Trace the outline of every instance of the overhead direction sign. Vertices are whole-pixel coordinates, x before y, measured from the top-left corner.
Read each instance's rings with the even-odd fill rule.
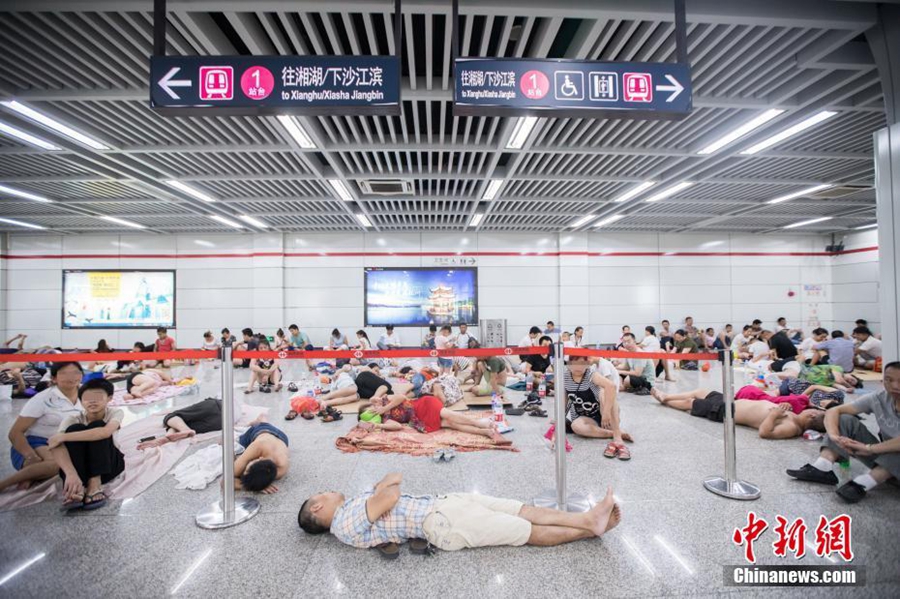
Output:
[[[593,61],[458,58],[455,62],[454,114],[480,116],[522,116],[529,115],[661,119],[678,119],[688,115],[692,109],[690,70],[686,65],[674,63],[605,62]]]
[[[151,60],[151,107],[158,112],[169,115],[189,115],[346,114],[400,115],[400,60],[393,56],[197,56],[186,57],[153,56]]]

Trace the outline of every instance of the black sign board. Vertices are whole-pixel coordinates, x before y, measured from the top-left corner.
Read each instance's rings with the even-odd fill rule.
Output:
[[[297,114],[367,114],[400,115],[400,60],[393,56],[197,56],[185,57],[153,56],[151,60],[151,107],[162,114],[203,116],[217,114],[240,115]]]
[[[553,116],[664,119],[678,119],[688,115],[693,110],[689,66],[673,63],[606,62],[591,61],[459,58],[455,62],[455,83],[454,114],[482,116]]]

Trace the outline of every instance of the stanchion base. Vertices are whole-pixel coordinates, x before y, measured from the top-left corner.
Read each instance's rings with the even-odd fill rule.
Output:
[[[716,476],[704,480],[704,487],[711,492],[728,498],[740,500],[753,500],[758,499],[761,495],[761,491],[759,487],[751,483],[740,480],[732,481],[730,484],[724,477]]]
[[[569,493],[567,496],[567,502],[563,509],[559,507],[557,493],[555,489],[551,489],[542,493],[534,498],[532,502],[535,507],[541,507],[555,509],[561,509],[568,512],[585,512],[591,509],[592,505],[587,496],[575,493]]]
[[[216,501],[205,510],[196,516],[195,521],[198,527],[205,529],[219,529],[231,527],[242,523],[250,519],[258,513],[260,508],[259,502],[255,499],[251,497],[237,497],[235,500],[235,508],[233,513],[230,518],[226,518],[226,514],[222,510],[221,505],[221,501]]]

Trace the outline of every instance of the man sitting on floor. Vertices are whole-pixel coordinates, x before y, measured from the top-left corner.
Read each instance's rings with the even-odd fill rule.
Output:
[[[787,470],[787,474],[795,479],[831,485],[836,485],[839,481],[833,470],[834,463],[839,458],[848,459],[854,457],[871,469],[835,490],[844,501],[855,503],[863,499],[874,487],[891,479],[900,479],[900,362],[891,362],[884,367],[884,390],[866,395],[853,402],[828,410],[825,414],[825,427],[827,435],[816,460],[796,470]],[[879,437],[874,436],[857,416],[859,414],[872,414],[879,428]]]
[[[674,334],[675,345],[673,349],[670,353],[677,353],[684,354],[697,353],[698,347],[695,341],[688,334],[684,329],[679,329]],[[697,361],[690,359],[680,360],[680,368],[683,370],[698,370]]]
[[[621,513],[610,488],[602,501],[585,514],[529,506],[518,501],[473,494],[426,495],[418,496],[401,493],[402,474],[392,473],[383,478],[371,491],[350,499],[337,492],[322,493],[311,497],[304,502],[298,514],[298,524],[308,534],[332,533],[340,541],[353,547],[370,548],[389,543],[402,543],[412,539],[424,539],[433,546],[448,551],[477,547],[534,545],[539,546],[554,546],[582,539],[602,536],[621,521]]]
[[[652,359],[626,358],[617,369],[622,379],[623,390],[630,391],[637,395],[648,395],[655,379],[655,368]],[[641,352],[632,333],[627,333],[622,336],[623,350],[629,352]]]
[[[794,413],[790,402],[776,403],[767,400],[738,399],[734,400],[734,422],[738,424],[758,429],[760,439],[786,439],[798,437],[807,429],[824,431],[824,412],[817,409],[803,410],[799,415]],[[699,389],[677,394],[665,394],[654,388],[650,393],[663,405],[676,409],[689,412],[694,416],[707,418],[715,422],[723,422],[725,417],[725,402],[722,392]]]

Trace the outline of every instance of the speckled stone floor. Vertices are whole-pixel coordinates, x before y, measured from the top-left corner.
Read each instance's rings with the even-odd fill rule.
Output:
[[[599,496],[611,484],[625,514],[621,526],[604,538],[553,548],[491,548],[419,557],[403,552],[399,561],[385,562],[375,552],[348,548],[329,536],[308,538],[297,527],[297,512],[304,498],[321,489],[357,493],[390,471],[402,471],[406,489],[413,493],[469,491],[528,500],[554,486],[554,460],[541,438],[548,421],[529,417],[509,417],[516,430],[508,435],[522,451],[460,454],[453,462],[436,464],[427,458],[380,454],[340,454],[333,439],[354,425],[353,417],[334,423],[281,420],[289,401],[287,394],[252,394],[247,402],[270,407],[271,420],[290,435],[292,467],[278,494],[261,497],[261,514],[239,527],[216,532],[197,529],[193,517],[218,496],[218,484],[203,491],[176,490],[173,477],[165,476],[139,497],[92,512],[63,517],[52,502],[0,514],[0,595],[14,597],[159,597],[173,594],[192,597],[317,597],[339,595],[362,597],[432,596],[459,597],[643,597],[692,595],[900,597],[900,490],[894,487],[879,488],[860,504],[847,506],[829,489],[788,479],[783,470],[802,465],[815,455],[817,443],[803,440],[765,441],[748,429],[737,429],[738,475],[761,486],[762,498],[750,503],[728,500],[706,492],[701,483],[706,476],[723,473],[722,426],[662,407],[651,398],[620,394],[624,427],[635,436],[630,463],[602,458],[603,442],[569,437],[574,449],[568,458],[569,490]],[[773,523],[756,546],[760,564],[797,564],[772,555],[774,515],[807,519],[809,545],[818,516],[852,515],[854,564],[866,567],[867,585],[861,588],[823,589],[725,587],[722,566],[742,564],[744,551],[731,542],[733,528],[745,525],[750,509]],[[709,373],[683,373],[670,390],[685,390],[700,386],[721,389],[720,376],[715,369]],[[133,418],[197,401],[197,394],[130,411]],[[203,382],[200,398],[220,393],[219,372],[208,369],[197,374]],[[7,431],[24,401],[0,402],[0,429]],[[832,564],[809,551],[801,564]],[[246,381],[247,371],[237,371],[235,382]],[[5,476],[12,468],[4,459],[0,473]],[[4,437],[1,448],[5,456],[10,443]],[[9,576],[41,554],[43,558]],[[303,376],[299,366],[287,378]]]

